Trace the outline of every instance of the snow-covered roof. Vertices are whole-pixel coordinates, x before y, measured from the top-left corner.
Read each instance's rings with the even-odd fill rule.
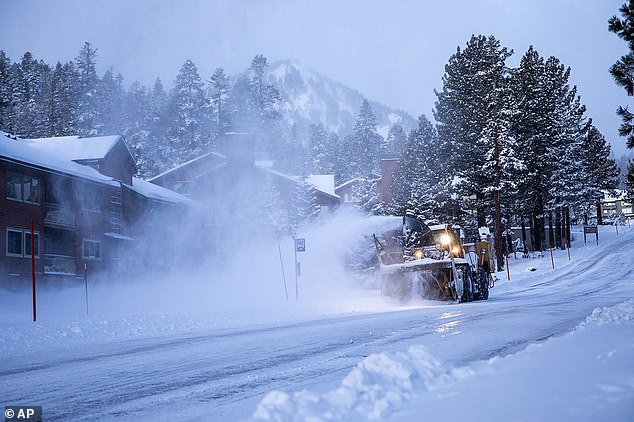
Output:
[[[58,173],[61,173],[113,186],[118,186],[118,183],[113,179],[100,173],[96,170],[88,166],[78,164],[72,161],[68,158],[63,158],[58,154],[51,154],[48,148],[39,148],[32,142],[19,139],[10,139],[4,132],[0,132],[0,156],[13,161]]]
[[[145,197],[165,202],[168,202],[176,204],[183,204],[201,206],[203,205],[180,194],[145,180],[137,178],[133,178],[132,181],[133,182],[132,186],[126,185],[125,186],[135,192]]]
[[[54,137],[46,138],[28,139],[24,141],[45,152],[57,155],[66,159],[75,161],[88,160],[95,160],[104,158],[107,154],[120,139],[120,135],[114,135],[110,136],[104,136],[84,138],[77,136]]]
[[[221,159],[226,160],[226,158],[224,155],[214,152],[209,153],[205,154],[190,160],[168,170],[153,177],[148,179],[150,181],[155,181],[160,179],[185,167],[211,156],[214,156]]]
[[[337,196],[335,192],[334,175],[309,175],[306,179],[307,182],[312,185],[317,189],[323,192],[333,196]]]

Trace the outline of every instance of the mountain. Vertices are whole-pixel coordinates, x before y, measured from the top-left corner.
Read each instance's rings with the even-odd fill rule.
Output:
[[[284,60],[272,63],[267,70],[267,81],[277,89],[282,97],[281,109],[284,116],[282,121],[287,121],[290,126],[294,124],[300,133],[308,130],[309,125],[321,122],[328,130],[337,133],[340,137],[351,133],[364,97],[361,93],[353,89],[326,77],[297,60]],[[416,126],[416,119],[404,111],[392,109],[385,105],[369,100],[377,122],[377,132],[386,139],[390,127],[397,123],[401,124],[407,133]]]

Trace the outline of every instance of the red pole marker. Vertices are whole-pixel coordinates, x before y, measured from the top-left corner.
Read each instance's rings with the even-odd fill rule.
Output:
[[[32,277],[32,296],[33,316],[33,320],[35,323],[37,317],[36,304],[36,296],[35,261],[35,247],[34,224],[34,220],[32,217],[30,220],[31,242],[31,255]]]

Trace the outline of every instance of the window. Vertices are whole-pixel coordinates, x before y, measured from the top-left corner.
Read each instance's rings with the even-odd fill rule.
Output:
[[[7,256],[16,256],[23,257],[23,232],[18,230],[7,229]]]
[[[100,247],[100,242],[98,241],[83,239],[83,258],[90,260],[101,260]]]
[[[11,229],[7,228],[7,248],[6,255],[9,256],[31,258],[31,233],[29,230]],[[39,258],[39,233],[35,231],[34,242],[35,256]]]
[[[84,194],[81,200],[82,202],[82,207],[84,210],[95,211],[100,211],[99,197],[98,192],[94,190],[87,190]]]
[[[30,203],[39,204],[40,200],[40,186],[39,179],[29,176],[8,171],[7,175],[6,198],[18,201]]]

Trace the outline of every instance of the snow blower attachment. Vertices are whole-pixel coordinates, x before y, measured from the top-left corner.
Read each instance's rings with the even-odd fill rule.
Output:
[[[469,244],[461,244],[459,234],[460,227],[456,227],[457,232],[449,225],[441,225],[429,226],[413,217],[405,216],[403,220],[402,233],[394,232],[386,235],[385,246],[373,234],[379,265],[378,275],[380,279],[382,294],[404,300],[415,296],[435,300],[451,300],[463,302],[488,299],[489,289],[493,287],[494,280],[490,272],[493,267],[492,261],[493,257],[492,243],[487,240],[491,237],[481,233],[481,241]]]

